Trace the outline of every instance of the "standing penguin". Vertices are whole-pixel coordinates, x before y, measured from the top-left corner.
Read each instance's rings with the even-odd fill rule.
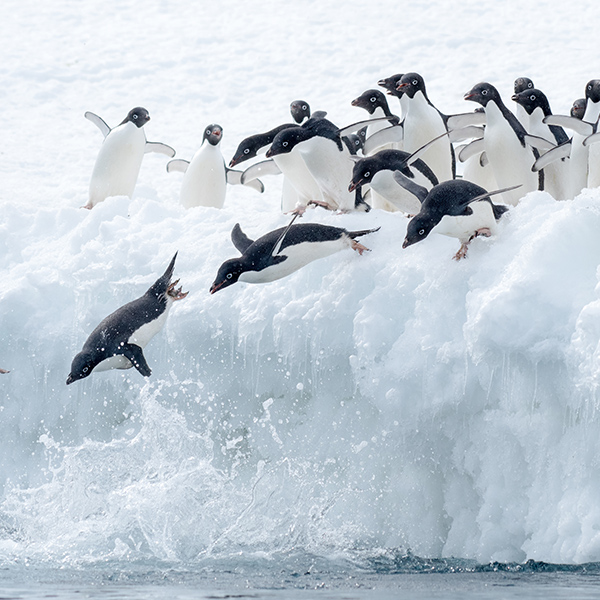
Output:
[[[251,283],[266,283],[282,278],[294,272],[312,261],[328,256],[345,248],[351,248],[361,254],[369,249],[357,242],[356,238],[379,230],[375,229],[356,231],[348,231],[342,228],[312,223],[294,225],[292,221],[288,226],[269,232],[255,241],[248,238],[237,223],[231,233],[233,244],[243,256],[225,261],[219,269],[215,280],[210,289],[212,294],[239,281]]]
[[[483,82],[473,87],[465,96],[465,100],[477,102],[484,107],[486,119],[486,125],[483,138],[485,152],[493,171],[498,186],[505,188],[516,186],[523,186],[518,189],[514,187],[511,191],[506,191],[503,195],[504,202],[515,206],[521,197],[531,191],[538,189],[543,189],[543,173],[535,174],[531,169],[539,154],[536,149],[529,146],[526,141],[527,132],[512,112],[504,105],[496,88],[489,83]]]
[[[403,175],[401,172],[396,172],[395,177],[398,183],[417,196],[421,203],[421,210],[408,224],[403,249],[423,240],[432,232],[458,238],[462,245],[453,259],[458,260],[466,256],[468,245],[473,238],[479,235],[489,237],[496,232],[496,223],[509,208],[491,203],[491,196],[508,190],[499,190],[490,192],[471,182],[461,179],[445,181],[428,191]]]
[[[89,201],[84,207],[90,209],[100,202],[111,196],[123,195],[131,197],[136,184],[144,154],[151,152],[161,153],[173,158],[175,153],[174,149],[162,143],[156,142],[148,142],[142,127],[151,119],[146,108],[138,107],[131,110],[123,121],[116,127],[112,129],[97,115],[88,111],[84,116],[99,127],[105,138],[98,154],[92,174],[89,189]]]
[[[366,141],[377,132],[390,127],[390,123],[397,126],[399,123],[399,118],[391,113],[390,109],[384,94],[378,90],[374,89],[368,89],[350,103],[355,106],[365,109],[369,114],[373,120],[378,119],[373,124],[367,126]],[[401,149],[402,140],[381,145],[378,149]],[[373,154],[375,148],[370,151],[366,151],[367,155]],[[388,117],[390,122],[380,119],[384,117]],[[401,129],[395,129],[401,132]]]
[[[514,82],[514,94],[516,95],[524,91],[532,89],[535,87],[533,82],[530,78],[526,77],[518,77]],[[528,115],[525,109],[522,105],[518,104],[516,111],[516,116],[520,123],[524,126],[527,131],[529,131],[528,126],[529,120]]]
[[[569,139],[562,127],[547,124],[542,120],[552,114],[548,100],[543,92],[534,88],[528,88],[513,95],[512,99],[523,109],[527,119],[524,125],[529,134],[536,136],[542,141],[547,139],[551,148],[564,143]],[[544,188],[557,200],[563,200],[568,198],[569,163],[567,158],[549,164],[544,170]],[[527,140],[532,140],[528,135]]]
[[[89,376],[94,371],[102,371],[112,369],[127,369],[133,366],[145,377],[150,376],[151,371],[143,354],[143,349],[147,344],[163,327],[173,302],[185,298],[188,293],[183,293],[181,288],[175,290],[178,280],[171,283],[177,252],[172,259],[164,274],[151,286],[143,296],[121,307],[104,319],[92,332],[84,344],[82,350],[73,359],[70,373],[66,381],[67,385]]]
[[[424,79],[417,73],[405,73],[399,82],[397,88],[404,93],[402,100],[406,107],[404,114],[403,129],[403,149],[410,153],[415,151],[433,139],[448,131],[446,123],[447,117],[440,112],[430,101],[427,95]],[[455,177],[455,167],[454,154],[450,141],[447,137],[429,148],[422,158],[429,166],[441,182]]]
[[[167,165],[167,172],[179,171],[184,173],[180,195],[180,200],[183,206],[187,208],[199,206],[222,208],[225,200],[227,183],[234,184],[240,184],[242,172],[232,170],[227,168],[219,146],[223,136],[223,131],[221,126],[217,124],[210,124],[205,128],[201,147],[194,155],[191,162],[180,159],[171,160]],[[260,180],[256,179],[245,184],[262,193],[265,189]]]

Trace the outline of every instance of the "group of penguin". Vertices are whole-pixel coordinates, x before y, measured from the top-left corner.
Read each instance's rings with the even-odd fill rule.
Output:
[[[575,100],[569,116],[552,115],[547,97],[526,77],[516,79],[512,98],[517,104],[516,116],[503,102],[497,89],[489,83],[478,83],[463,97],[482,106],[473,112],[445,116],[430,102],[423,78],[415,72],[383,78],[377,83],[400,102],[401,118],[393,114],[382,91],[370,88],[351,103],[368,111],[369,118],[339,129],[320,111],[311,114],[308,102],[296,101],[289,106],[294,121],[243,139],[227,167],[219,148],[223,132],[218,124],[206,126],[202,146],[189,162],[178,159],[168,162],[167,171],[182,171],[181,203],[185,206],[223,206],[227,183],[246,185],[262,193],[264,186],[259,176],[283,174],[282,211],[294,213],[290,224],[252,241],[236,223],[230,238],[241,256],[223,262],[210,289],[211,294],[240,281],[260,284],[284,277],[313,261],[348,247],[362,254],[367,248],[356,239],[378,229],[354,231],[315,223],[295,224],[310,204],[341,212],[380,209],[403,212],[410,216],[403,249],[426,238],[433,231],[458,238],[461,245],[454,258],[464,258],[469,242],[478,235],[492,236],[502,215],[530,190],[546,189],[557,201],[575,197],[583,188],[600,186],[600,132],[596,131],[600,114],[600,80],[592,80],[586,85],[585,98]],[[96,327],[73,360],[67,384],[86,377],[94,370],[135,367],[144,377],[151,374],[142,349],[163,326],[172,303],[187,296],[172,280],[176,254],[163,274],[143,296],[116,310]],[[133,108],[121,124],[113,129],[94,113],[84,115],[100,128],[105,137],[92,174],[88,208],[112,195],[132,195],[144,152],[161,152],[172,158],[176,152],[165,144],[147,141],[142,127],[150,118],[145,108]],[[231,168],[252,159],[258,159],[242,172]],[[456,157],[465,164],[462,177],[456,176]],[[492,202],[493,195],[501,195],[504,205]]]

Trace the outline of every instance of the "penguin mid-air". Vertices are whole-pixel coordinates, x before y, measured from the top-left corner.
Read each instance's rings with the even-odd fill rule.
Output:
[[[133,366],[145,377],[150,376],[151,371],[143,354],[143,349],[147,344],[163,327],[173,302],[185,298],[188,293],[175,288],[179,280],[171,283],[177,252],[173,257],[165,272],[147,291],[143,296],[121,307],[104,319],[92,332],[84,344],[82,350],[73,359],[70,373],[66,381],[67,385],[89,376],[94,371],[102,371],[112,369],[127,369]]]
[[[236,171],[227,168],[220,149],[220,145],[223,135],[222,127],[217,124],[209,124],[204,131],[202,145],[189,162],[181,159],[171,160],[166,167],[168,172],[180,171],[184,173],[180,195],[180,200],[183,206],[187,208],[199,206],[222,208],[225,200],[227,183],[234,185],[241,183],[242,171]],[[264,191],[264,186],[259,179],[255,179],[245,184],[261,193]]]
[[[398,83],[397,89],[403,92],[402,102],[405,109],[403,117],[403,150],[412,153],[433,139],[449,131],[446,124],[447,118],[431,102],[428,98],[424,81],[421,75],[414,73],[405,73]],[[452,146],[448,138],[430,147],[422,157],[441,182],[455,178],[455,162]]]
[[[483,143],[484,148],[498,186],[512,189],[503,194],[504,202],[515,206],[522,197],[532,190],[543,189],[543,173],[536,174],[531,170],[534,163],[539,154],[537,150],[528,145],[526,138],[528,134],[523,126],[512,112],[504,105],[496,88],[487,82],[483,82],[476,85],[465,95],[464,100],[478,102],[485,109],[486,125],[484,130]]]
[[[553,115],[547,98],[543,92],[535,88],[528,88],[513,95],[512,100],[523,109],[526,116],[526,122],[521,121],[530,135],[526,139],[533,142],[531,136],[537,136],[537,143],[544,140],[549,141],[549,146],[539,146],[539,151],[547,151],[561,144],[568,142],[569,138],[562,127],[544,124],[544,118]],[[544,189],[550,193],[556,200],[564,200],[568,198],[569,164],[566,158],[548,165],[544,170]]]
[[[468,244],[474,237],[481,236],[489,237],[496,232],[496,223],[508,209],[506,206],[495,204],[490,200],[490,196],[508,191],[500,190],[490,192],[471,182],[460,179],[445,181],[429,190],[416,184],[398,171],[394,174],[398,183],[417,196],[421,203],[421,211],[409,221],[403,247],[406,248],[426,238],[431,231],[459,239],[462,245],[454,257],[457,261],[466,256]]]
[[[353,191],[361,186],[369,184],[372,191],[392,205],[395,210],[399,210],[409,215],[413,215],[419,212],[421,205],[417,198],[398,183],[394,177],[394,172],[399,171],[412,180],[429,190],[439,182],[433,172],[424,161],[400,150],[382,150],[371,156],[363,158],[355,163],[348,191]],[[372,208],[380,208],[375,203]]]
[[[92,174],[89,187],[89,201],[84,207],[90,209],[108,197],[120,195],[131,197],[136,184],[144,154],[152,152],[164,154],[171,158],[175,155],[175,150],[165,144],[158,142],[147,142],[143,127],[150,119],[149,112],[144,108],[138,107],[131,110],[123,121],[116,127],[111,129],[102,118],[91,112],[86,112],[84,116],[98,127],[104,135],[104,141],[98,154]]]
[[[293,219],[288,226],[269,232],[255,241],[248,238],[237,223],[233,228],[231,236],[234,245],[242,255],[238,258],[226,260],[219,269],[215,280],[210,289],[212,294],[239,281],[251,283],[267,283],[287,276],[313,261],[328,256],[346,248],[351,248],[361,254],[369,249],[357,242],[356,238],[376,231],[380,228],[357,231],[348,231],[342,228],[318,224],[293,224]]]

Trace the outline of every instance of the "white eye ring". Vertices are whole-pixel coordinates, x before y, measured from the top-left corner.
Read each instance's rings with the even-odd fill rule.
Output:
[[[231,279],[232,277],[232,273],[228,273],[226,276],[227,279]]]
[[[535,101],[536,100],[536,96],[532,94],[530,97],[530,99],[531,101]]]
[[[487,95],[488,91],[489,90],[483,89],[485,90],[482,90],[481,94],[483,95]]]
[[[417,81],[416,79],[412,81],[412,85],[415,86],[419,85],[418,84],[418,79]]]
[[[420,229],[418,233],[418,234],[422,236],[423,234],[424,236],[425,231],[424,229]]]
[[[370,171],[368,171],[364,173],[364,176],[365,178],[370,176]]]
[[[84,367],[82,371],[85,373],[90,369],[86,366],[87,367]]]
[[[133,114],[132,117],[133,119],[137,119],[138,117],[138,115],[137,114]]]
[[[307,105],[303,105],[302,108],[302,110],[307,110],[308,106],[307,108]]]
[[[244,154],[247,154],[251,151],[247,148],[243,150]]]
[[[370,102],[374,103],[376,101],[376,97],[371,97],[370,100]]]
[[[287,147],[288,146],[288,142],[286,141],[285,140],[282,144],[283,147]]]
[[[211,135],[212,131],[211,133],[211,130],[207,129],[206,131],[206,135]]]

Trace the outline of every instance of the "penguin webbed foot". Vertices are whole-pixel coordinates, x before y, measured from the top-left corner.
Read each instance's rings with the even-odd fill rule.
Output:
[[[182,285],[178,289],[174,289],[179,282],[179,278],[177,280],[173,282],[168,286],[167,291],[167,295],[175,301],[180,300],[186,297],[190,292],[182,292]]]
[[[122,351],[123,355],[129,360],[142,376],[149,378],[152,372],[143,354],[141,347],[134,344],[127,344],[123,346]]]
[[[459,261],[460,260],[466,258],[468,247],[470,240],[468,242],[462,243],[459,249],[453,257],[453,260]]]
[[[370,249],[355,240],[351,240],[351,248],[356,251],[362,256],[362,254],[366,251],[371,251]]]

